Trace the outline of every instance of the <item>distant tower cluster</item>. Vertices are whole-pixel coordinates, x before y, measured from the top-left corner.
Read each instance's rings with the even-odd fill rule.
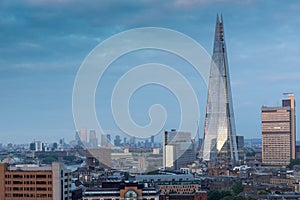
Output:
[[[228,168],[235,166],[238,160],[238,153],[235,128],[235,124],[232,100],[229,71],[227,59],[226,47],[225,43],[224,34],[223,19],[217,16],[212,62],[210,70],[210,76],[205,120],[204,133],[204,139],[201,152],[203,160],[211,162],[213,166]]]
[[[89,137],[89,147],[94,147],[92,148],[97,147],[98,147],[98,141],[97,137],[96,132],[95,130],[90,130]]]
[[[285,166],[289,164],[291,159],[295,159],[296,154],[295,150],[296,140],[295,110],[295,101],[293,93],[289,93],[287,99],[282,99],[282,106],[276,107],[268,107],[264,106],[261,108],[262,124],[262,162],[264,165]]]
[[[85,129],[81,129],[80,131],[76,131],[75,135],[75,139],[76,145],[82,146],[91,147],[93,148],[98,147],[98,141],[97,134],[95,130],[90,130],[89,133],[89,138],[88,135],[88,131]]]

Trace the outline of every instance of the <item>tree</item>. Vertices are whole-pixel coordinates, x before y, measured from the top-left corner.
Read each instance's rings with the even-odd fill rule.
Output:
[[[235,183],[234,183],[232,187],[232,190],[235,195],[237,195],[242,192],[243,192],[243,186],[241,182],[240,181]]]
[[[221,199],[223,200],[235,200],[235,197],[233,196],[227,196],[223,198]]]
[[[73,161],[77,158],[73,155],[69,155],[71,156],[65,156],[62,158],[66,161],[71,162],[75,162]]]
[[[229,196],[232,196],[232,192],[229,190],[222,190],[221,193],[222,198]]]
[[[264,190],[259,190],[258,193],[260,195],[264,195],[268,194],[268,192]]]
[[[212,190],[208,192],[208,198],[206,199],[211,200],[218,200],[222,199],[222,195],[221,195],[220,191],[216,190]]]
[[[300,165],[300,159],[291,159],[290,163],[287,167],[291,169],[292,169],[294,165]]]
[[[224,200],[254,200],[254,199],[250,197],[236,196],[228,196],[221,199]]]
[[[45,156],[42,160],[42,163],[47,164],[51,164],[53,162],[58,161],[58,157],[55,155],[49,155]]]

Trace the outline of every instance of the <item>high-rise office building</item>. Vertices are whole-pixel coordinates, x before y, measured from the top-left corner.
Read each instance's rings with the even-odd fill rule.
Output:
[[[237,164],[239,165],[243,165],[245,160],[244,142],[244,136],[236,136],[237,147],[238,153],[238,160]]]
[[[94,147],[98,147],[98,141],[97,137],[96,132],[95,130],[90,130],[89,137],[89,147],[96,148]]]
[[[137,137],[133,136],[131,137],[130,138],[130,146],[135,147],[136,145],[136,138]]]
[[[204,131],[204,139],[201,152],[203,161],[210,161],[213,166],[223,166],[227,168],[233,167],[236,163],[238,159],[237,145],[236,141],[235,124],[232,100],[230,81],[230,75],[228,66],[226,48],[224,34],[223,19],[217,16],[216,26],[215,31],[214,46],[211,66],[210,69],[210,75],[206,111]]]
[[[114,145],[117,146],[121,146],[121,141],[122,141],[119,135],[116,135],[114,141]]]
[[[44,143],[43,143],[40,141],[35,141],[31,143],[30,144],[30,150],[35,151],[44,151]]]
[[[192,142],[191,133],[189,132],[183,132],[172,129],[171,131],[165,131],[163,141],[164,145],[163,146],[163,164],[165,169],[178,170],[183,167],[186,167],[186,165],[193,162],[195,158],[195,154],[194,143]]]
[[[289,164],[291,159],[295,159],[296,153],[295,154],[296,135],[295,112],[295,100],[293,94],[288,94],[288,98],[282,100],[282,106],[278,107],[269,107],[263,106],[261,110],[262,114],[262,161],[264,165],[284,166]]]
[[[111,135],[109,134],[102,134],[101,137],[101,147],[109,147],[113,146],[111,139]]]
[[[87,130],[85,129],[81,129],[79,132],[79,136],[82,143],[86,145],[87,143]]]

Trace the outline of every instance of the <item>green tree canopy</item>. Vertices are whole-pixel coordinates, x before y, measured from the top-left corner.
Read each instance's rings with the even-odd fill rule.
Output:
[[[244,191],[242,190],[244,189],[242,184],[239,180],[239,182],[234,183],[232,187],[232,190],[235,195],[239,195],[238,194]]]

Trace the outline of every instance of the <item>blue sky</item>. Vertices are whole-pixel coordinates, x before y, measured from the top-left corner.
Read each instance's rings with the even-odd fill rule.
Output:
[[[34,139],[52,141],[57,140],[63,136],[67,141],[73,138],[75,128],[72,115],[72,90],[77,71],[84,59],[92,49],[102,41],[115,34],[128,29],[148,26],[170,28],[181,32],[195,39],[211,54],[212,50],[216,13],[223,13],[231,80],[235,115],[236,119],[237,133],[246,137],[260,137],[260,109],[262,105],[275,106],[280,104],[283,92],[294,92],[297,104],[300,98],[300,24],[300,1],[260,1],[248,0],[244,1],[234,0],[215,1],[205,0],[176,0],[164,1],[152,0],[130,1],[103,0],[97,1],[57,0],[26,0],[22,1],[14,0],[2,0],[0,4],[0,107],[0,143],[12,142],[16,143],[29,142]],[[178,108],[171,106],[176,104],[176,99],[172,101],[172,95],[159,88],[144,88],[144,93],[136,93],[134,97],[138,103],[131,106],[131,111],[139,123],[147,123],[146,111],[152,103],[166,104],[167,111],[171,111],[170,118],[166,125],[166,130],[175,127],[178,120]],[[138,58],[138,63],[157,59],[157,52],[145,52],[119,61],[115,65],[122,64],[123,68],[112,66],[111,71],[107,71],[107,75],[103,89],[99,88],[96,99],[109,99],[109,90],[113,84],[124,71],[135,65],[131,58]],[[104,127],[108,130],[116,131],[110,112],[109,107],[104,105],[96,105],[99,118],[103,118]],[[194,84],[204,84],[194,76],[192,71],[183,70],[191,81],[195,79]],[[202,111],[200,125],[203,126],[203,110],[206,100],[204,95],[199,95]],[[168,58],[174,61],[172,56],[160,53],[158,57],[169,63]],[[142,55],[148,55],[145,59]]]

